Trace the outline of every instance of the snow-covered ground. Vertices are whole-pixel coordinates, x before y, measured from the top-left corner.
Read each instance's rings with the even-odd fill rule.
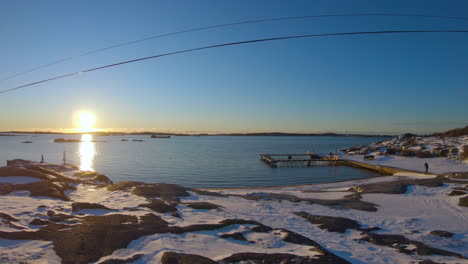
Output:
[[[376,211],[351,208],[328,202],[345,201],[357,193],[350,189],[354,186],[370,184],[385,184],[389,182],[407,180],[430,180],[437,176],[430,174],[397,173],[397,175],[334,183],[290,187],[229,189],[203,189],[214,193],[199,193],[195,190],[188,190],[189,196],[181,196],[179,201],[164,202],[175,206],[178,216],[170,213],[159,213],[141,205],[152,200],[132,193],[133,188],[111,191],[101,185],[82,183],[75,184],[76,189],[64,192],[70,201],[43,196],[31,196],[29,191],[17,190],[0,196],[0,242],[0,263],[58,263],[62,261],[52,241],[4,239],[5,234],[23,231],[35,232],[49,225],[32,225],[31,221],[38,218],[47,222],[56,214],[64,214],[74,217],[65,224],[68,229],[80,224],[88,216],[103,217],[116,214],[138,216],[153,214],[167,221],[170,227],[184,227],[195,225],[217,224],[226,219],[238,219],[253,220],[272,228],[263,232],[254,231],[255,224],[234,224],[212,229],[200,227],[198,231],[153,233],[136,238],[124,248],[116,249],[92,263],[99,263],[113,259],[134,259],[126,263],[160,263],[164,253],[170,251],[203,256],[218,261],[239,252],[274,253],[287,253],[304,257],[317,258],[323,255],[317,247],[285,240],[287,230],[301,235],[314,241],[333,254],[351,263],[417,263],[423,259],[443,263],[467,263],[467,259],[452,256],[405,254],[390,246],[378,245],[362,240],[365,232],[350,227],[344,233],[334,232],[324,229],[295,213],[302,212],[318,216],[342,217],[356,221],[364,228],[373,227],[381,228],[371,233],[402,235],[409,240],[421,242],[431,247],[453,252],[468,258],[468,208],[460,205],[460,198],[468,196],[468,190],[461,195],[448,196],[455,189],[466,190],[466,184],[461,180],[454,182],[447,181],[437,187],[409,184],[405,193],[398,194],[380,193],[363,193],[352,201],[375,204]],[[396,157],[392,159],[377,157],[374,163],[414,170],[421,161],[416,162],[412,159]],[[433,162],[439,159],[430,159],[430,171],[434,173],[460,170],[458,166],[449,160],[441,160],[439,164]],[[0,176],[0,181],[12,184],[37,183],[36,178],[24,176]],[[72,209],[72,204],[77,202],[103,205],[109,209]],[[218,210],[195,209],[189,204],[203,202],[218,205]],[[441,237],[429,233],[435,230],[441,230],[453,233],[453,237]],[[406,249],[411,250],[415,245],[409,244]],[[65,175],[74,175],[72,170]]]
[[[351,160],[372,165],[386,166],[404,169],[413,171],[417,171],[424,172],[425,168],[424,164],[427,163],[429,167],[428,173],[439,174],[449,172],[468,172],[468,163],[462,163],[446,158],[425,158],[409,157],[395,156],[375,155],[375,160],[364,160],[364,155],[344,155],[340,158],[347,160]]]

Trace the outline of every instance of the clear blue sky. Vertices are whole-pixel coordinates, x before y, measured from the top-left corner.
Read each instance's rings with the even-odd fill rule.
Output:
[[[54,81],[0,95],[0,130],[56,130],[73,127],[72,119],[74,112],[86,110],[96,115],[97,127],[118,130],[136,130],[208,132],[253,132],[263,131],[308,132],[392,133],[408,132],[427,133],[468,125],[468,34],[437,33],[408,35],[377,35],[300,39],[205,50],[121,66]],[[0,79],[25,70],[90,50],[145,37],[198,27],[263,18],[346,13],[391,13],[457,16],[468,16],[468,1],[239,1],[3,1],[0,10]],[[311,34],[353,31],[443,29],[468,29],[468,20],[389,17],[342,17],[283,21],[235,26],[162,38],[111,50],[59,64],[8,80],[0,82],[0,90],[67,73],[135,58],[195,47],[242,40],[300,34]]]

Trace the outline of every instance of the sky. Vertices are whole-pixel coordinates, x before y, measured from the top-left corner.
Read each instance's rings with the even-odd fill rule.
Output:
[[[468,125],[468,33],[421,33],[419,34],[347,36],[285,40],[203,50],[134,63],[73,76],[0,94],[0,131],[20,130],[27,131],[68,131],[76,127],[76,114],[86,110],[95,116],[95,128],[113,131],[148,131],[202,133],[237,132],[366,133],[431,133]],[[468,20],[412,17],[333,17],[247,24],[187,33],[142,42],[81,57],[5,80],[18,73],[65,58],[112,45],[161,34],[201,27],[251,20],[293,16],[370,13],[386,13],[468,17],[468,1],[250,1],[246,0],[218,1],[30,1],[2,1],[0,12],[0,91],[25,84],[69,73],[132,59],[192,48],[237,41],[284,36],[359,31],[394,30],[468,30]]]

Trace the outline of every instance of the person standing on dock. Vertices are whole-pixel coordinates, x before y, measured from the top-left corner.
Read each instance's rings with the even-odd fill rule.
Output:
[[[425,173],[428,173],[429,166],[427,162],[424,164],[425,168]]]

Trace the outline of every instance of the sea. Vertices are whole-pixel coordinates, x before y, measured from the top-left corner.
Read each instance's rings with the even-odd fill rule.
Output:
[[[259,154],[290,153],[294,154],[311,153],[323,154],[340,152],[340,149],[360,144],[367,144],[385,138],[375,137],[280,136],[173,136],[169,138],[152,138],[148,135],[98,136],[89,134],[75,135],[53,134],[20,134],[16,136],[0,136],[0,164],[6,164],[6,160],[21,159],[39,161],[43,155],[45,162],[62,164],[65,155],[65,162],[79,166],[83,170],[92,170],[106,175],[114,182],[130,180],[157,183],[173,183],[188,187],[265,187],[325,183],[373,177],[378,176],[375,173],[346,166],[321,165],[308,167],[304,166],[281,166],[273,169],[261,161]],[[76,139],[84,142],[72,143],[54,143],[55,138]],[[28,140],[34,143],[20,143]]]

